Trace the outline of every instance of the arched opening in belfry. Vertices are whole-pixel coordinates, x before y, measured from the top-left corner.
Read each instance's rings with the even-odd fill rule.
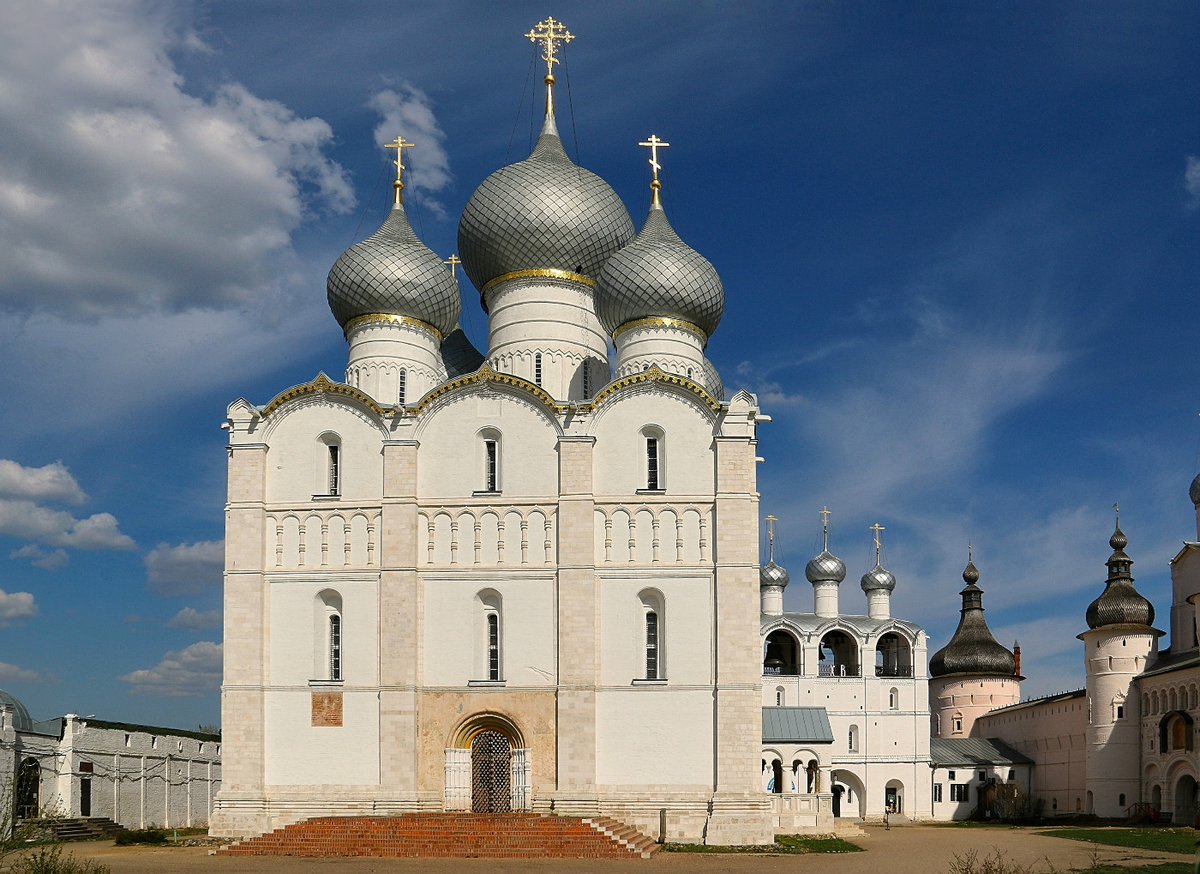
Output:
[[[875,676],[890,677],[912,677],[912,664],[911,649],[907,640],[895,632],[889,632],[880,638],[875,650]]]
[[[857,644],[846,632],[834,630],[827,633],[821,640],[819,652],[819,675],[831,677],[859,677],[858,650]]]
[[[764,657],[763,674],[774,676],[793,676],[799,674],[799,649],[795,637],[785,630],[777,629],[769,634],[766,639]]]

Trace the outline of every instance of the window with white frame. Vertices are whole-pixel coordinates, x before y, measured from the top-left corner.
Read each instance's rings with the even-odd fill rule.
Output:
[[[665,662],[665,601],[660,591],[648,589],[640,592],[638,601],[641,613],[640,641],[641,645],[641,678],[645,680],[662,680],[666,679]]]
[[[897,688],[890,688],[888,695],[888,705],[889,709],[894,710],[898,709],[899,705],[899,700],[898,702],[899,694]]]
[[[851,725],[848,732],[848,748],[849,752],[858,752],[859,746],[859,730],[857,725]]]
[[[969,802],[969,783],[952,783],[950,786],[950,800],[953,802]]]
[[[661,428],[654,426],[646,426],[641,431],[643,443],[644,489],[648,491],[661,491],[665,489],[665,435]]]
[[[494,682],[504,681],[503,642],[504,626],[503,605],[500,593],[493,589],[483,589],[476,596],[476,606],[477,628],[476,634],[477,646],[474,675],[478,679]]]
[[[344,679],[344,638],[342,597],[336,590],[324,589],[316,597],[314,608],[314,679],[339,682]]]
[[[479,435],[477,461],[479,468],[479,492],[490,493],[500,492],[502,483],[502,446],[501,433],[496,429],[491,427],[480,430]]]
[[[785,700],[785,696],[784,689],[780,687],[776,689],[775,698],[775,702],[776,706],[784,706]]]
[[[938,803],[943,800],[943,784],[939,783],[933,783],[933,802]]]
[[[499,617],[497,613],[491,611],[487,616],[487,642],[488,680],[496,681],[500,679],[499,658]]]
[[[335,434],[327,432],[318,438],[318,450],[320,457],[318,467],[321,477],[315,488],[315,493],[324,496],[340,496],[342,489],[342,470],[343,464],[341,439]]]
[[[329,651],[330,655],[329,680],[342,680],[342,636],[341,615],[334,614],[329,617]]]

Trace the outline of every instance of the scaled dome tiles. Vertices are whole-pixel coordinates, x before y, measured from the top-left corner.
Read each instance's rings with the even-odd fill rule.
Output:
[[[626,323],[645,318],[675,318],[697,325],[708,338],[714,332],[722,317],[724,300],[723,284],[711,263],[681,240],[671,226],[661,205],[653,204],[644,226],[634,241],[611,257],[597,281],[594,305],[601,324],[610,334]]]
[[[969,562],[963,573],[963,579],[967,584],[961,592],[962,606],[959,625],[948,644],[933,655],[929,663],[929,676],[966,675],[1010,677],[1015,676],[1015,655],[996,640],[987,625],[982,604],[982,590],[976,584],[980,576],[973,562]]]
[[[481,292],[490,281],[522,270],[555,269],[595,278],[611,255],[634,238],[634,226],[624,205],[611,187],[595,174],[572,163],[564,151],[552,116],[548,118],[530,158],[498,170],[486,178],[468,200],[459,223],[458,249],[466,275]]]
[[[355,317],[374,314],[402,315],[427,323],[446,337],[456,328],[461,310],[461,302],[457,282],[440,258],[422,243],[410,227],[402,204],[396,204],[382,226],[375,234],[351,247],[338,258],[328,275],[327,292],[330,309],[343,328]]]

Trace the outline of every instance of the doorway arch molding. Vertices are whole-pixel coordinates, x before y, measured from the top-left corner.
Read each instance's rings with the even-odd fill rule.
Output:
[[[523,734],[514,721],[505,714],[495,711],[484,711],[470,714],[463,718],[451,733],[450,748],[469,749],[475,736],[486,730],[497,730],[508,737],[514,749],[523,749],[527,747]]]

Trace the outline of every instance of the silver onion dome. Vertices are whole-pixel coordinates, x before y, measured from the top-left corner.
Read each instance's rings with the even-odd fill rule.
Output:
[[[861,577],[861,587],[864,592],[879,590],[893,591],[896,585],[896,579],[893,574],[878,564]]]
[[[1197,475],[1192,482],[1189,489],[1189,496],[1195,506],[1200,506],[1200,474]]]
[[[610,255],[634,238],[634,228],[626,208],[611,187],[598,176],[572,163],[564,150],[552,115],[548,115],[534,150],[528,159],[495,171],[474,191],[461,216],[458,232],[458,249],[466,275],[480,292],[492,280],[521,270],[556,269],[596,278]]]
[[[1008,677],[1015,676],[1016,666],[1014,654],[996,641],[987,625],[982,604],[982,590],[976,584],[981,575],[970,560],[963,573],[963,579],[967,584],[961,591],[962,605],[959,625],[948,644],[930,658],[929,669],[932,678],[955,674]]]
[[[1128,624],[1149,626],[1153,623],[1155,612],[1152,604],[1135,589],[1131,572],[1132,559],[1123,551],[1129,542],[1118,525],[1110,539],[1110,545],[1114,551],[1106,563],[1108,568],[1108,577],[1104,592],[1087,607],[1086,618],[1088,626],[1093,629],[1111,625],[1124,625]]]
[[[7,705],[13,710],[13,727],[19,731],[32,731],[34,723],[28,711],[22,702],[10,693],[0,689],[0,704]]]
[[[846,568],[843,562],[826,549],[809,561],[805,570],[806,577],[810,583],[825,582],[835,582],[840,584],[846,577]]]
[[[454,330],[461,312],[461,300],[457,282],[440,258],[420,241],[408,223],[403,204],[394,205],[383,225],[370,237],[352,246],[338,258],[329,273],[327,281],[328,303],[334,316],[343,327],[355,317],[372,314],[388,314],[408,316],[433,326],[444,336]]]
[[[709,337],[715,331],[723,315],[724,294],[723,285],[717,272],[710,262],[683,242],[672,228],[661,205],[654,202],[642,229],[634,241],[610,258],[597,280],[595,299],[596,312],[602,326],[611,334],[623,324],[643,318],[676,318],[696,325]]]
[[[772,560],[766,565],[762,566],[760,573],[760,587],[777,587],[784,588],[790,583],[790,575],[786,569]]]

